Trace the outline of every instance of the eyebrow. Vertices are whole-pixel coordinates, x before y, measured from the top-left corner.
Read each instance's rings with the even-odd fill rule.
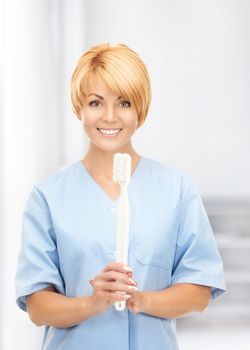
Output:
[[[92,96],[90,95],[94,95],[101,99],[105,99],[103,97],[97,94],[93,93],[90,94],[86,97]],[[121,99],[121,97],[120,95],[117,99],[117,100]]]

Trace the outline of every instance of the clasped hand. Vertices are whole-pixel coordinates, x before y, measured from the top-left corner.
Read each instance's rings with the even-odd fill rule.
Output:
[[[92,295],[95,307],[100,312],[105,311],[109,306],[113,304],[117,301],[121,301],[126,300],[127,308],[131,311],[136,313],[140,312],[142,304],[142,292],[138,291],[138,286],[137,282],[133,278],[133,272],[131,268],[119,262],[114,262],[107,265],[94,279],[89,281],[93,289],[93,295]]]

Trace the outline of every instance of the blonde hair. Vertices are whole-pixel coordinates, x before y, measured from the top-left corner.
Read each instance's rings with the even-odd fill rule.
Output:
[[[138,128],[143,124],[147,116],[151,99],[151,87],[150,80],[147,68],[145,64],[137,53],[124,44],[119,44],[112,46],[108,43],[104,43],[93,47],[86,52],[79,58],[71,79],[71,99],[73,112],[79,117],[81,108],[86,97],[86,90],[91,79],[96,78],[100,78],[112,93],[129,99],[134,104],[138,114]]]

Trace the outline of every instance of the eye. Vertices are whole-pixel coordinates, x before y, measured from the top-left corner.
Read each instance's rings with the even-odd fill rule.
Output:
[[[93,107],[97,107],[98,106],[100,102],[98,100],[94,100],[90,102],[89,105],[89,106]]]
[[[132,105],[131,104],[129,101],[125,100],[121,102],[121,105],[126,108],[128,108]]]

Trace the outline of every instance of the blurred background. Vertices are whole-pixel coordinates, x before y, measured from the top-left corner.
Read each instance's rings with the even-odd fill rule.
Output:
[[[147,120],[134,137],[134,145],[139,154],[156,159],[170,166],[185,171],[193,176],[199,188],[213,228],[224,263],[227,286],[227,293],[212,302],[206,312],[186,316],[177,320],[180,350],[237,350],[250,350],[250,188],[249,184],[250,172],[249,152],[250,148],[250,1],[246,0],[77,0],[1,0],[0,5],[0,127],[0,206],[0,261],[1,265],[0,312],[0,348],[4,350],[32,350],[41,348],[43,328],[35,327],[24,312],[18,309],[15,303],[14,279],[18,253],[20,247],[21,217],[25,202],[32,186],[69,163],[82,158],[87,146],[87,141],[79,120],[72,113],[70,102],[70,78],[74,67],[80,55],[92,46],[106,42],[113,44],[124,43],[138,52],[147,65],[151,76],[153,95],[152,102]]]

